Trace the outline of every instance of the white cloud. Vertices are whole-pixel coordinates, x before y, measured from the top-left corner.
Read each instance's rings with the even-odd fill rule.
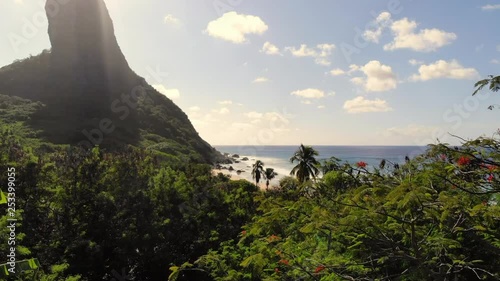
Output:
[[[424,62],[416,60],[417,59],[410,59],[409,62],[409,64],[414,66],[416,65],[420,65],[424,64]]]
[[[500,52],[500,44],[496,46],[496,50],[499,52]]]
[[[264,77],[260,77],[256,78],[253,82],[254,83],[264,83],[270,81],[268,78]]]
[[[286,47],[285,50],[289,51],[293,56],[298,57],[311,57],[315,59],[315,63],[321,65],[328,66],[331,64],[330,57],[334,49],[336,48],[334,44],[328,44],[319,44],[314,48],[309,47],[305,44],[301,44],[299,48],[293,47]]]
[[[155,84],[157,85],[152,85],[157,91],[169,98],[173,100],[176,99],[180,98],[180,91],[177,89],[167,89],[164,85],[160,84]]]
[[[316,107],[319,109],[323,109],[326,107],[324,105],[320,105]]]
[[[363,72],[366,77],[356,77],[351,79],[351,82],[358,85],[363,86],[364,90],[368,92],[379,92],[386,91],[397,88],[397,79],[390,66],[384,65],[377,60],[368,62],[365,66],[357,67],[351,66],[352,70],[356,69]]]
[[[269,55],[282,55],[279,48],[273,44],[269,42],[265,42],[260,52],[262,52]]]
[[[385,100],[378,99],[372,100],[365,99],[365,98],[360,96],[345,102],[343,108],[349,113],[357,113],[380,112],[386,112],[394,110],[389,106]]]
[[[428,65],[424,65],[420,66],[419,70],[419,74],[415,74],[410,77],[410,81],[425,81],[433,79],[445,78],[454,79],[478,79],[480,76],[477,70],[473,68],[465,68],[456,60],[452,60],[448,62],[443,60],[440,60]]]
[[[190,106],[188,110],[191,112],[198,112],[202,109],[200,107],[196,106],[192,106],[191,108]]]
[[[301,101],[302,105],[303,104],[309,105],[313,103],[309,100],[304,100],[306,101]]]
[[[326,95],[329,96],[335,96],[336,94],[336,92],[334,91],[331,92]]]
[[[15,4],[24,4],[24,0],[14,0]]]
[[[249,112],[244,115],[251,119],[259,119],[263,117],[263,114],[258,112],[256,112],[252,111],[254,112]]]
[[[268,30],[268,26],[266,24],[260,17],[249,15],[238,14],[233,11],[224,14],[219,18],[213,21],[209,22],[206,31],[210,36],[232,42],[238,44],[244,43],[248,41],[246,36],[250,34],[256,34],[261,35]]]
[[[212,110],[212,112],[222,115],[225,115],[230,113],[230,110],[228,108],[224,107],[223,108],[216,110]]]
[[[217,102],[221,105],[231,105],[234,103],[230,100],[225,100],[223,101],[222,101]]]
[[[368,41],[375,43],[379,43],[379,40],[385,28],[390,25],[392,21],[391,18],[391,14],[388,12],[383,12],[371,23],[376,26],[375,27],[374,29],[367,29],[363,34],[363,38]]]
[[[174,16],[170,14],[169,14],[164,17],[164,23],[169,24],[177,25],[180,24],[180,20]]]
[[[334,69],[329,72],[330,74],[330,75],[334,76],[338,76],[343,75],[346,73],[345,71],[339,68],[335,69]]]
[[[492,59],[490,62],[490,63],[495,64],[500,64],[500,60],[496,59]]]
[[[285,49],[291,52],[292,55],[298,57],[315,57],[317,56],[317,52],[313,49],[306,46],[308,45],[305,44],[303,44],[299,47],[301,48],[296,49],[295,47],[286,47]]]
[[[298,97],[307,98],[314,98],[316,99],[323,98],[325,95],[324,91],[318,89],[308,88],[309,89],[299,90],[295,91],[291,93],[291,95],[300,96]]]
[[[493,4],[495,5],[488,4],[490,5],[486,5],[481,7],[483,9],[481,10],[488,11],[500,9],[500,4]]]
[[[386,129],[385,133],[384,135],[388,137],[399,136],[410,137],[415,139],[418,138],[435,135],[434,131],[435,132],[438,128],[439,127],[431,126],[426,126],[414,124],[410,124],[410,125],[403,127],[393,127]]]
[[[452,41],[456,40],[457,36],[455,33],[446,32],[438,29],[424,29],[420,30],[416,34],[417,24],[415,21],[411,21],[404,17],[403,19],[393,22],[391,26],[391,29],[395,37],[392,42],[384,46],[384,50],[409,49],[420,52],[428,52],[435,51],[440,48],[451,43]]]

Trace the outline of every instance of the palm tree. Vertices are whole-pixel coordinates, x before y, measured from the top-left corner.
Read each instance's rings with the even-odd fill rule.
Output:
[[[266,180],[266,190],[268,189],[270,182],[273,179],[278,175],[274,170],[273,168],[266,168],[264,176],[265,176]]]
[[[314,179],[318,176],[320,171],[317,167],[319,164],[315,157],[319,155],[317,151],[310,146],[304,146],[302,143],[299,148],[295,153],[290,159],[290,162],[293,163],[297,161],[298,163],[292,170],[290,175],[295,175],[299,181],[299,182],[303,183],[312,178]]]
[[[252,178],[255,179],[256,183],[257,186],[262,176],[265,176],[264,169],[264,164],[262,161],[258,160],[253,164],[252,174]]]

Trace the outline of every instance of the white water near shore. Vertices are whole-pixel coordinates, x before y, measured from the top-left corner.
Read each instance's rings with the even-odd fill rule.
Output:
[[[252,167],[256,160],[261,160],[264,164],[264,168],[273,168],[279,175],[271,181],[271,185],[278,183],[281,178],[289,175],[294,166],[289,160],[298,147],[294,146],[217,146],[214,148],[223,153],[227,153],[230,155],[237,154],[241,157],[235,159],[241,163],[226,164],[221,166],[228,168],[231,166],[235,169],[232,173],[225,169],[219,171],[231,175],[233,179],[245,179],[252,182],[255,182],[251,175]],[[352,164],[362,160],[367,163],[369,167],[377,167],[382,159],[386,159],[392,163],[403,163],[406,156],[412,158],[425,151],[426,147],[408,146],[313,146],[319,153],[317,160],[327,159],[333,156]],[[239,175],[235,172],[238,170],[243,171]],[[247,161],[241,161],[246,157],[250,159]]]

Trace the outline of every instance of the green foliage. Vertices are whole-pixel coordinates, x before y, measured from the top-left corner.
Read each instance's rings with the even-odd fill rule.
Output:
[[[125,272],[134,280],[161,280],[168,276],[170,266],[190,260],[194,261],[211,249],[216,249],[221,242],[239,237],[242,227],[255,215],[257,187],[246,181],[230,181],[225,177],[212,177],[210,165],[190,163],[166,163],[155,152],[133,148],[118,152],[109,152],[96,147],[90,150],[72,147],[53,147],[53,152],[38,154],[8,134],[1,134],[0,139],[0,169],[6,171],[8,167],[16,167],[16,201],[18,217],[16,250],[18,259],[36,257],[40,262],[39,280],[111,280],[116,272]],[[6,217],[2,217],[2,240],[0,244],[0,254],[7,255],[7,238]],[[0,173],[0,182],[6,182],[6,173]],[[182,273],[181,277],[190,273]]]
[[[426,153],[402,165],[391,168],[385,167],[383,173],[349,165],[329,165],[327,174],[315,183],[307,182],[301,185],[295,178],[282,178],[279,188],[258,196],[260,215],[253,218],[252,222],[246,225],[239,239],[226,242],[216,251],[211,251],[194,263],[201,269],[209,272],[214,280],[446,280],[499,280],[500,264],[496,257],[500,254],[500,208],[498,204],[500,181],[498,174],[500,167],[500,140],[493,138],[481,138],[464,144],[455,150],[443,144],[430,147]]]

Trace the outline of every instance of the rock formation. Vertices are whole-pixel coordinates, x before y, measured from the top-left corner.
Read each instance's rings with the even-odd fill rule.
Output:
[[[52,47],[50,51],[43,51],[40,55],[17,61],[10,65],[0,68],[0,94],[19,97],[42,102],[47,106],[32,116],[30,126],[42,132],[41,136],[50,142],[69,144],[91,143],[110,148],[131,145],[146,147],[185,159],[200,159],[206,162],[213,162],[219,155],[210,145],[200,138],[185,113],[169,99],[159,93],[131,70],[115,38],[113,23],[103,0],[47,0],[45,8],[47,13],[49,25],[48,32]],[[103,122],[107,124],[103,130]]]

